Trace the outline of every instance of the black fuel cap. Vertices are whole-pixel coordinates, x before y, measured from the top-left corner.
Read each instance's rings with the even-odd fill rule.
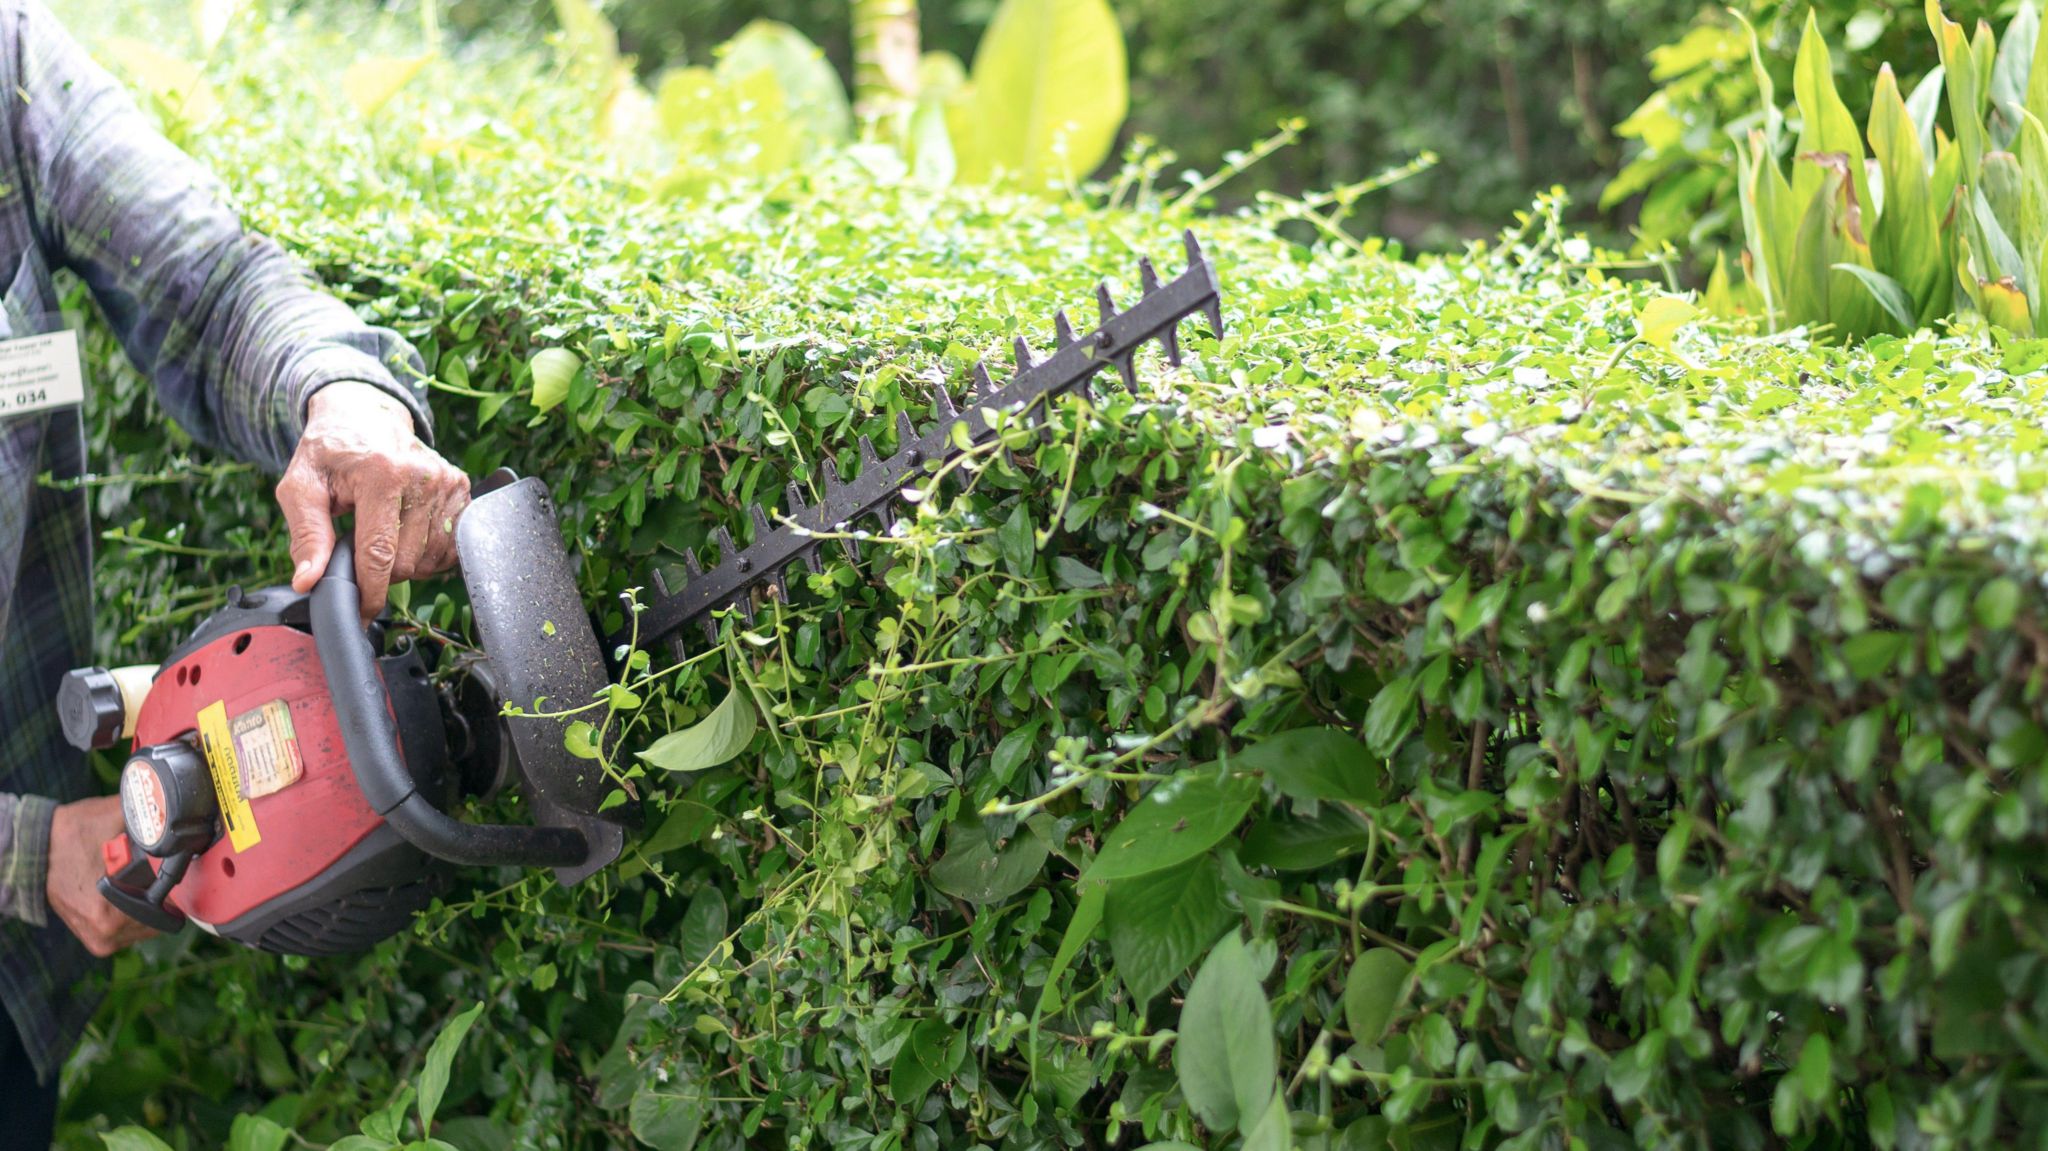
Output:
[[[60,683],[57,695],[57,705],[65,738],[75,748],[86,751],[112,748],[120,739],[125,725],[126,710],[120,689],[112,674],[104,668],[84,668],[68,672]]]

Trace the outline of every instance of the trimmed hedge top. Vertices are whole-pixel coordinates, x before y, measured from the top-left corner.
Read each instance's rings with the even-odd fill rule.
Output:
[[[595,140],[592,108],[541,59],[485,42],[432,65],[366,123],[340,112],[337,76],[367,44],[408,52],[401,33],[325,12],[290,24],[243,18],[207,67],[226,112],[188,137],[250,215],[428,357],[444,450],[474,473],[502,463],[549,478],[598,604],[727,527],[745,539],[745,507],[877,443],[1017,335],[1049,342],[1053,308],[1085,309],[1100,276],[1130,297],[1140,254],[1171,268],[1181,227],[1197,229],[1225,281],[1227,338],[1189,337],[1185,371],[1147,361],[1137,395],[1111,385],[966,465],[886,531],[887,572],[838,566],[680,666],[663,653],[608,702],[633,750],[702,720],[751,743],[724,766],[612,764],[653,830],[615,876],[568,893],[512,872],[426,917],[421,933],[352,964],[274,961],[183,938],[129,961],[107,1023],[115,1049],[152,1051],[202,1089],[168,1088],[99,1049],[82,1058],[72,1115],[144,1116],[201,1144],[275,1093],[271,1117],[323,1141],[390,1101],[424,1036],[468,1001],[491,1002],[442,1108],[445,1139],[539,1145],[1041,1147],[1180,1141],[1218,1147],[1571,1146],[1994,1145],[2048,1129],[2047,777],[2040,403],[2048,344],[1972,329],[1835,348],[1702,326],[1648,285],[1613,278],[1545,199],[1498,244],[1418,267],[1341,239],[1299,244],[1312,203],[1222,220],[1177,205],[1141,169],[1075,200],[915,187],[859,151],[803,174],[664,200],[655,147]],[[93,441],[109,462],[102,583],[142,623],[122,642],[160,650],[221,583],[281,573],[282,533],[260,482],[180,467],[134,378],[110,365]],[[422,587],[409,613],[459,630],[456,591]],[[581,365],[535,393],[529,358],[553,346]],[[178,975],[203,948],[214,991]]]

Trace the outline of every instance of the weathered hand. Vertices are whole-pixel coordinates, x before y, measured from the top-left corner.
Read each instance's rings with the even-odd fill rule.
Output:
[[[469,501],[468,478],[416,437],[411,414],[398,400],[369,384],[345,382],[324,386],[310,399],[306,429],[275,493],[290,526],[294,589],[308,593],[324,574],[335,543],[333,516],[354,511],[356,572],[365,622],[382,610],[391,584],[439,573],[455,564],[454,525]]]
[[[125,915],[99,894],[96,881],[104,874],[101,845],[125,830],[120,798],[111,795],[58,806],[53,813],[45,894],[51,909],[92,954],[103,958],[156,932]]]

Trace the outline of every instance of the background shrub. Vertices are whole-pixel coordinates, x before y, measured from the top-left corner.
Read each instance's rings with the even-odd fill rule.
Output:
[[[2042,844],[2048,828],[2040,406],[2048,346],[1971,327],[1838,349],[1701,327],[1689,306],[1612,278],[1546,199],[1498,242],[1457,258],[1402,265],[1338,240],[1303,248],[1278,238],[1284,211],[1205,220],[1150,196],[1127,208],[885,184],[837,159],[799,176],[665,200],[592,142],[591,110],[543,61],[483,39],[435,65],[373,119],[332,115],[337,73],[359,52],[412,50],[405,28],[319,16],[238,22],[208,67],[224,114],[185,133],[253,218],[427,355],[445,446],[472,472],[503,463],[549,478],[596,604],[744,517],[740,508],[891,428],[1017,334],[1049,339],[1051,308],[1081,306],[1104,273],[1129,297],[1139,252],[1171,263],[1183,225],[1199,229],[1226,278],[1231,335],[1191,339],[1191,365],[1053,412],[1047,437],[986,458],[893,527],[886,575],[834,566],[751,638],[735,630],[641,688],[629,743],[689,725],[739,691],[763,720],[746,756],[689,776],[632,769],[651,833],[614,873],[570,893],[539,876],[484,874],[409,934],[360,959],[311,962],[242,953],[190,932],[121,958],[113,997],[66,1076],[67,1141],[137,1122],[184,1146],[218,1146],[257,1109],[316,1144],[337,1141],[421,1079],[428,1037],[474,1018],[436,1132],[459,1147],[1045,1147],[1168,1144],[1263,1147],[2004,1146],[2048,1131]],[[93,422],[109,656],[159,653],[232,582],[283,578],[283,534],[262,480],[191,463],[149,395],[97,341]],[[537,410],[525,364],[538,347],[571,348],[584,363],[559,407]],[[457,589],[420,586],[410,614],[459,629]],[[63,7],[75,28],[113,26],[83,0]]]

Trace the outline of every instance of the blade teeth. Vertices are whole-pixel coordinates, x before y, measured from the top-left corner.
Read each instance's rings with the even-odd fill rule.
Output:
[[[1140,257],[1140,269],[1142,294],[1149,296],[1160,289],[1160,281],[1155,267],[1148,257]]]
[[[695,549],[685,549],[684,554],[684,561],[685,567],[691,578],[694,579],[702,576],[706,570]]]
[[[1206,262],[1206,258],[1195,233],[1192,229],[1185,229],[1183,235],[1184,245],[1189,263],[1192,268]]]
[[[1114,359],[1115,366],[1121,377],[1126,388],[1135,394],[1137,386],[1137,378],[1134,355],[1128,352]]]
[[[841,486],[843,482],[835,459],[827,455],[822,462],[822,468],[825,485],[828,496]]]
[[[739,611],[750,629],[756,624],[756,609],[750,592],[743,592],[731,605]]]
[[[786,513],[793,518],[807,507],[801,489],[793,480],[786,485]]]
[[[799,557],[811,574],[815,575],[823,573],[823,560],[816,545],[804,549],[799,553]]]
[[[947,388],[942,385],[935,390],[935,403],[942,419],[950,420],[958,415],[958,410]]]
[[[1165,328],[1162,339],[1169,363],[1176,368],[1181,366],[1183,361],[1176,323]]]
[[[1027,341],[1023,336],[1019,336],[1014,339],[1013,350],[1016,365],[1019,373],[1029,370],[1035,365],[1035,359]]]
[[[858,440],[858,447],[864,475],[871,468],[879,466],[880,462],[880,457],[870,437],[863,435]]]
[[[973,384],[970,395],[978,402],[996,394],[997,388],[984,363],[977,362],[972,370]]]
[[[754,541],[758,542],[767,537],[773,529],[769,518],[764,509],[757,504],[748,506],[748,514],[754,528]]]
[[[1064,348],[1074,343],[1076,339],[1071,323],[1065,311],[1062,309],[1057,311],[1054,319],[1058,346]]]
[[[1210,325],[1212,336],[1220,341],[1226,335],[1221,307],[1220,297],[1212,296],[1204,309],[1205,317]]]
[[[711,616],[707,615],[698,622],[707,642],[715,645],[718,639],[718,628]]]
[[[658,596],[665,598],[671,596],[673,592],[668,580],[661,569],[657,566],[652,574],[652,583]]]
[[[729,531],[722,525],[713,531],[713,538],[720,548],[721,564],[732,564],[742,574],[751,571],[752,561],[743,555],[735,544]]]
[[[772,585],[779,601],[784,604],[789,604],[790,596],[787,580],[787,566],[774,572],[772,579]]]
[[[1097,299],[1101,322],[1106,325],[1116,314],[1116,307],[1107,282],[1098,283],[1096,291]]]
[[[897,413],[896,428],[898,440],[897,448],[899,452],[914,445],[918,438],[915,426],[909,415],[904,412]]]
[[[840,540],[843,552],[848,562],[857,566],[860,562],[861,554],[859,542],[851,538],[844,538]],[[840,530],[844,530],[843,524]]]

